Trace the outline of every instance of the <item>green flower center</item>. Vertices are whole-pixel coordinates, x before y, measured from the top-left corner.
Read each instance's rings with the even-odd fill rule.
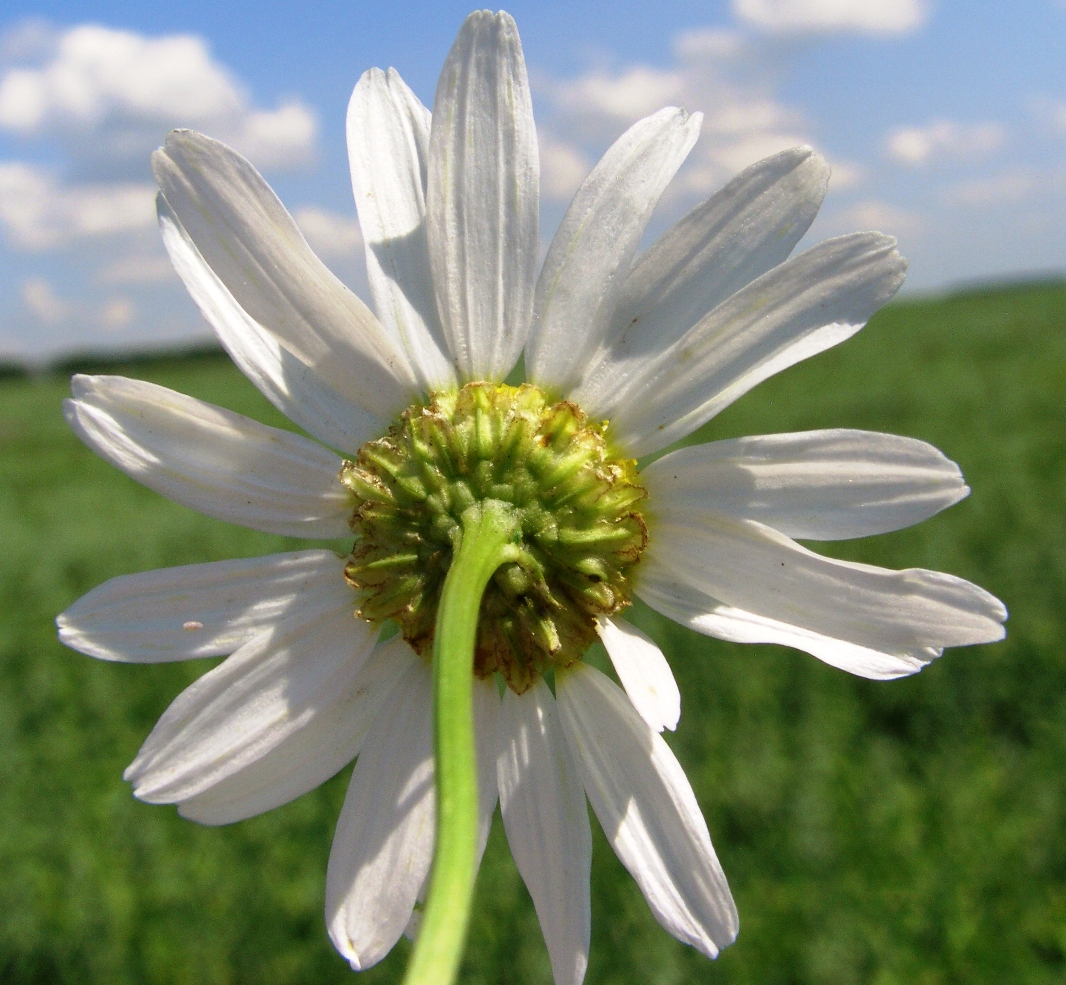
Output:
[[[357,615],[373,622],[394,619],[411,647],[428,659],[432,651],[437,609],[444,580],[462,535],[461,515],[473,504],[490,500],[507,505],[519,533],[515,560],[498,567],[481,601],[474,666],[478,678],[500,673],[512,689],[521,694],[550,668],[572,665],[597,637],[596,621],[630,605],[632,570],[647,543],[647,527],[639,507],[647,492],[637,484],[635,462],[611,456],[605,437],[606,423],[592,423],[576,405],[566,402],[551,403],[539,388],[479,382],[433,396],[428,404],[409,407],[383,438],[365,444],[339,475],[356,499],[350,525],[357,538],[344,573],[358,593]]]

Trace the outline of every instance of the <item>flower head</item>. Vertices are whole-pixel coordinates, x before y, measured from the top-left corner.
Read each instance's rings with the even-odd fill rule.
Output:
[[[538,155],[526,72],[515,25],[506,13],[469,16],[444,66],[431,115],[395,72],[368,71],[356,86],[347,115],[351,169],[376,316],[322,265],[259,174],[230,148],[190,131],[174,131],[153,158],[163,241],[186,286],[240,370],[316,442],[144,382],[76,376],[66,419],[89,446],[145,485],[209,515],[278,534],[355,540],[347,558],[323,549],[123,576],[93,590],[58,618],[62,641],[101,659],[147,662],[228,656],[172,703],[125,774],[138,797],[207,824],[235,822],[296,798],[356,760],[327,871],[327,922],[333,942],[356,969],[374,965],[416,921],[433,850],[434,793],[428,657],[442,585],[461,540],[465,511],[491,502],[508,512],[514,533],[481,604],[474,669],[481,850],[497,800],[516,863],[533,898],[558,983],[580,983],[588,960],[590,837],[586,798],[665,929],[712,957],[737,934],[737,913],[690,785],[660,732],[677,724],[681,698],[656,643],[619,616],[634,595],[686,626],[721,639],[791,645],[852,673],[881,680],[915,672],[948,647],[1000,639],[1006,610],[982,589],[952,576],[918,569],[897,572],[825,558],[795,543],[884,533],[925,519],[968,493],[957,467],[924,442],[851,429],[767,435],[690,447],[663,455],[638,472],[635,460],[663,452],[769,376],[850,337],[901,286],[905,265],[889,236],[865,232],[830,240],[789,259],[824,197],[829,167],[808,147],[782,152],[749,168],[637,256],[653,207],[696,140],[701,116],[670,107],[638,122],[616,141],[579,189],[538,272]],[[580,659],[594,638],[602,638],[624,690]],[[526,385],[503,383],[524,352]],[[402,634],[377,641],[387,618]]]

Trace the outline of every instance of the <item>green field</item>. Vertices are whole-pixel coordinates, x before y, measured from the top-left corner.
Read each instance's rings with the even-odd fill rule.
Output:
[[[858,680],[793,650],[725,644],[690,633],[639,607],[632,618],[660,640],[682,689],[682,721],[670,742],[688,771],[740,909],[741,937],[714,963],[662,932],[594,822],[593,933],[588,982],[699,982],[775,985],[1066,982],[1066,288],[1052,282],[893,304],[855,339],[764,384],[704,428],[698,438],[838,426],[885,430],[929,440],[958,461],[975,492],[961,504],[917,528],[829,548],[839,556],[894,567],[925,566],[973,579],[1003,599],[1011,612],[1006,642],[948,653],[916,677],[885,684]],[[326,859],[348,772],[281,810],[228,828],[206,829],[134,800],[120,775],[169,701],[210,663],[127,666],[92,661],[57,644],[53,617],[88,589],[117,573],[294,548],[294,542],[209,521],[142,488],[89,453],[68,431],[59,412],[67,378],[60,373],[0,382],[0,983],[28,983],[380,983],[399,979],[409,950],[405,941],[379,966],[356,980],[328,943],[322,915]],[[497,818],[478,884],[474,922],[462,982],[551,982],[546,950]],[[221,355],[84,369],[143,377],[276,424],[280,418]]]

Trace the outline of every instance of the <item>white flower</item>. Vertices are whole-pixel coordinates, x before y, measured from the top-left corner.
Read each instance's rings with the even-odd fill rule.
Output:
[[[351,170],[377,318],[314,257],[289,215],[251,165],[222,144],[186,130],[173,133],[154,157],[163,239],[178,273],[237,365],[276,406],[322,444],[145,382],[109,377],[75,377],[66,419],[90,447],[144,485],[208,515],[273,533],[320,538],[348,537],[352,497],[338,477],[345,456],[378,437],[405,407],[472,380],[502,381],[524,352],[528,379],[610,424],[608,439],[628,458],[648,456],[687,435],[768,376],[850,337],[901,286],[905,266],[889,237],[870,232],[841,237],[787,259],[821,205],[829,167],[807,147],[783,152],[748,169],[637,257],[637,248],[656,202],[696,140],[701,116],[669,107],[635,124],[610,149],[578,190],[538,275],[538,154],[526,72],[515,24],[507,14],[469,16],[443,68],[431,116],[393,70],[366,72],[354,91],[347,118]],[[86,595],[57,620],[64,643],[101,659],[148,663],[230,655],[173,701],[125,774],[137,796],[209,825],[238,821],[287,802],[356,761],[328,863],[326,912],[330,936],[355,969],[384,958],[411,921],[432,860],[434,807],[429,668],[399,637],[378,644],[378,628],[356,618],[342,559],[323,549],[117,577]],[[897,572],[820,557],[791,539],[832,540],[893,530],[927,518],[968,493],[957,467],[921,441],[850,429],[725,440],[664,455],[640,473],[648,495],[649,541],[636,571],[636,593],[653,608],[700,632],[728,640],[788,644],[855,674],[880,680],[914,673],[948,647],[997,640],[1006,614],[998,600],[958,577],[917,569]],[[584,663],[557,674],[555,696],[542,679],[521,695],[480,680],[475,685],[482,849],[498,796],[511,851],[534,901],[559,985],[583,980],[589,943],[590,802],[615,850],[667,931],[713,958],[738,932],[735,907],[691,788],[660,732],[677,724],[681,702],[670,669],[652,640],[616,616],[599,628],[624,690]]]

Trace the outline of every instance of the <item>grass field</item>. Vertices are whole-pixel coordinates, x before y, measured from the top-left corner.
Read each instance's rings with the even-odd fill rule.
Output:
[[[788,649],[732,645],[696,636],[639,607],[632,618],[661,641],[682,690],[682,721],[670,740],[693,784],[741,912],[741,937],[714,963],[662,932],[594,822],[592,983],[743,983],[753,985],[1056,983],[1066,980],[1066,360],[1066,285],[1034,284],[896,304],[880,314],[857,338],[764,384],[704,428],[698,439],[833,426],[865,427],[928,439],[958,461],[975,492],[952,510],[909,531],[828,547],[835,555],[893,567],[926,566],[971,578],[1003,599],[1011,612],[1006,642],[947,654],[914,678],[888,683],[861,681]],[[256,555],[300,545],[203,518],[136,485],[80,446],[59,415],[67,378],[59,374],[0,382],[0,983],[197,983],[336,983],[356,980],[328,943],[322,917],[325,864],[348,770],[319,790],[262,817],[221,829],[202,828],[133,799],[120,774],[164,708],[210,662],[144,667],[98,663],[57,644],[53,617],[89,588],[117,574],[198,561]],[[551,982],[546,952],[497,818],[478,885],[475,917],[462,982]],[[103,368],[145,378],[280,425],[278,415],[221,356]],[[386,961],[357,980],[368,985],[398,980],[408,951],[403,941]]]

